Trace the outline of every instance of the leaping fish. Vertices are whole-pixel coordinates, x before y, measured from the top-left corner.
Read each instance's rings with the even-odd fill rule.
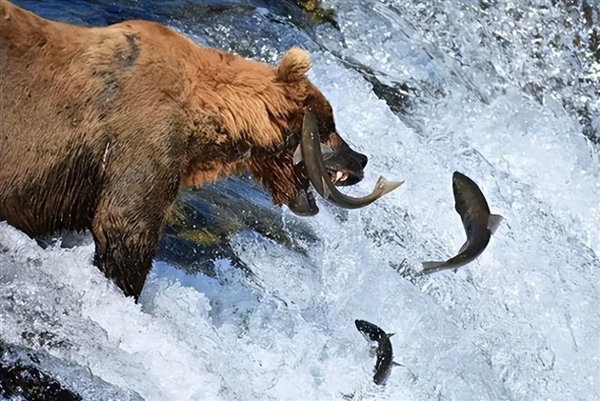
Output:
[[[466,233],[467,239],[465,243],[460,249],[457,255],[446,261],[431,261],[423,262],[423,274],[429,274],[441,271],[458,268],[471,262],[481,255],[486,248],[492,236],[500,224],[505,219],[502,215],[491,214],[488,204],[478,185],[472,179],[461,173],[456,170],[453,174],[453,189],[455,201],[455,210],[460,216]]]
[[[373,380],[376,385],[385,385],[393,367],[402,365],[393,361],[393,354],[392,345],[390,339],[395,333],[386,333],[380,328],[374,324],[364,320],[355,320],[355,324],[357,329],[368,341],[377,343],[376,357],[377,356],[374,372]]]

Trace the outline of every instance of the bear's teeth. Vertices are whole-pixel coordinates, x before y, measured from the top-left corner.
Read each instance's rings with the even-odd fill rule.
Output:
[[[337,171],[335,177],[335,182],[338,182],[346,180],[348,178],[348,174],[345,172]]]

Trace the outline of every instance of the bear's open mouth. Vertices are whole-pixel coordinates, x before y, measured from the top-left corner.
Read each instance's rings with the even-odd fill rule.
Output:
[[[313,216],[319,212],[315,199],[314,191],[324,197],[329,198],[324,192],[323,185],[332,185],[337,187],[354,185],[360,182],[364,177],[364,168],[369,160],[366,156],[352,150],[342,141],[338,140],[329,145],[320,141],[316,119],[313,114],[306,112],[303,124],[301,140],[293,156],[293,164],[296,176],[300,181],[297,197],[287,205],[295,214],[302,216]],[[312,116],[312,121],[307,124],[308,115]],[[307,165],[306,160],[310,160]]]
[[[362,180],[362,176],[349,170],[343,169],[339,169],[327,168],[327,171],[330,177],[332,183],[337,186],[350,186],[356,184]]]

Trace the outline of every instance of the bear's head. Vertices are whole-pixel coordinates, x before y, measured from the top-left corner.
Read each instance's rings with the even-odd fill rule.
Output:
[[[364,169],[368,161],[367,156],[352,150],[337,132],[332,107],[323,94],[309,80],[306,75],[311,66],[310,58],[307,52],[298,48],[292,48],[285,53],[275,72],[277,84],[281,86],[293,106],[287,117],[283,134],[284,138],[284,150],[275,157],[259,161],[252,168],[254,175],[258,177],[271,193],[274,203],[279,205],[286,204],[296,215],[307,216],[316,215],[319,211],[312,192],[309,192],[309,182],[304,171],[304,163],[294,164],[293,156],[300,142],[304,115],[306,110],[312,111],[317,118],[321,142],[333,151],[322,156],[333,183],[337,186],[349,186],[360,182],[364,176]]]

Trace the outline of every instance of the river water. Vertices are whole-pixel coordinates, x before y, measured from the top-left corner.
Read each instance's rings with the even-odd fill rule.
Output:
[[[271,207],[266,197],[243,180],[226,180],[215,188],[248,188],[250,201],[273,214],[292,238],[298,219],[316,236],[294,248],[274,241],[249,228],[235,232],[226,239],[234,254],[253,274],[246,274],[227,258],[214,260],[214,274],[190,274],[165,258],[157,259],[138,305],[123,297],[91,263],[93,245],[88,233],[77,246],[42,248],[18,230],[0,222],[0,340],[39,353],[40,367],[88,400],[386,400],[600,400],[600,164],[598,138],[600,131],[600,63],[588,50],[588,32],[598,26],[598,2],[587,3],[592,11],[575,2],[519,1],[328,1],[323,4],[336,10],[335,22],[318,25],[292,3],[271,1],[22,1],[16,3],[49,18],[98,26],[131,18],[153,19],[169,25],[198,42],[273,63],[293,44],[309,49],[314,63],[309,76],[331,102],[340,134],[370,159],[363,183],[343,191],[355,195],[369,192],[380,173],[389,179],[406,181],[401,188],[366,208],[347,212],[320,201],[320,215],[302,219]],[[460,269],[419,278],[420,261],[445,259],[455,254],[464,241],[464,230],[454,207],[450,177],[456,169],[478,182],[493,212],[506,217],[479,260]],[[354,327],[354,319],[365,319],[396,335],[391,338],[397,363],[385,387],[375,386],[371,379],[375,360],[369,356],[369,345]]]

